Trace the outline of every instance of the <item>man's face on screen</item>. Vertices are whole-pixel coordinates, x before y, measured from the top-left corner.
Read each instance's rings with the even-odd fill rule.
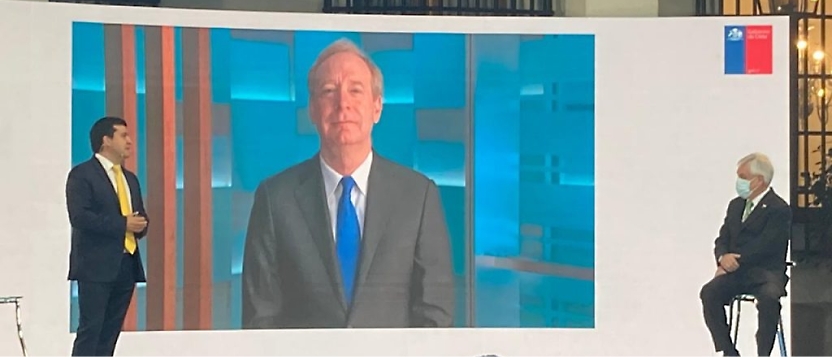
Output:
[[[105,149],[115,156],[123,159],[130,157],[132,146],[132,141],[126,126],[120,125],[115,125],[114,127],[115,131],[112,138],[105,136],[104,138],[103,145]]]
[[[331,147],[359,144],[369,142],[373,125],[378,121],[381,111],[381,98],[373,92],[371,71],[367,64],[357,55],[349,52],[342,52],[333,55],[320,64],[316,72],[317,82],[313,90],[313,96],[309,110],[310,116],[317,129],[322,141]]]

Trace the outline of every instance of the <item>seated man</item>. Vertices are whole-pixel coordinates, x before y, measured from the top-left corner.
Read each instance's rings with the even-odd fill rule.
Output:
[[[790,235],[791,213],[789,205],[770,188],[774,170],[771,163],[765,155],[756,153],[747,156],[738,162],[736,190],[739,196],[729,203],[725,219],[715,243],[716,272],[714,278],[702,287],[700,295],[703,306],[705,322],[710,332],[717,352],[722,351],[724,355],[739,356],[731,340],[724,307],[738,294],[753,294],[758,300],[757,307],[759,314],[757,341],[758,356],[769,356],[772,350],[781,308],[779,298],[785,295],[785,286],[788,280],[786,273],[786,256]]]

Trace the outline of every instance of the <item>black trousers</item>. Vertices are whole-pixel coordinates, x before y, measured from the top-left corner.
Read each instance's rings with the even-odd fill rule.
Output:
[[[115,281],[106,283],[83,281],[78,281],[78,300],[80,316],[78,328],[72,351],[72,356],[112,356],[114,352],[133,293],[135,286],[135,272],[139,261],[132,255],[125,253],[122,259],[119,273]]]
[[[775,274],[767,272],[762,275],[756,274],[752,277],[746,272],[738,271],[716,277],[702,287],[700,294],[702,303],[705,322],[711,334],[716,351],[731,352],[736,352],[731,338],[724,306],[728,305],[734,296],[741,294],[753,294],[757,299],[758,321],[758,329],[756,334],[757,350],[757,356],[770,356],[773,347],[780,315],[781,306],[779,300],[784,293],[785,282]]]

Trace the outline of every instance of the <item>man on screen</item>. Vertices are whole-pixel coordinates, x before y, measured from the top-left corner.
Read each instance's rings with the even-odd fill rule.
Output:
[[[778,299],[785,294],[785,286],[788,280],[786,273],[786,256],[790,235],[791,213],[789,205],[773,191],[770,185],[774,170],[768,158],[764,154],[755,153],[745,157],[738,163],[736,188],[739,196],[729,203],[726,216],[715,243],[716,272],[714,278],[701,289],[700,297],[703,305],[705,322],[712,336],[716,351],[722,351],[724,355],[739,355],[731,340],[724,307],[737,294],[753,294],[757,299],[759,318],[757,337],[758,356],[769,356],[772,350],[781,307]]]
[[[69,279],[77,281],[79,314],[79,324],[72,352],[73,356],[113,355],[126,313],[133,294],[135,283],[146,281],[136,240],[145,236],[148,222],[138,181],[135,175],[122,167],[125,159],[130,156],[132,144],[125,120],[113,117],[105,117],[95,122],[90,132],[90,140],[94,157],[75,167],[69,173],[66,185],[66,200],[69,218],[72,228]]]
[[[448,232],[436,184],[423,175],[385,159],[373,151],[371,140],[372,127],[381,119],[383,80],[379,69],[368,56],[347,40],[339,40],[323,50],[309,71],[309,115],[320,137],[320,149],[317,155],[262,182],[256,190],[247,231],[243,268],[242,311],[244,328],[451,327],[454,293]]]

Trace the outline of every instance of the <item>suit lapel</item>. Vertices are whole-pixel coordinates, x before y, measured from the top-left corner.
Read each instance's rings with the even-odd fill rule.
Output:
[[[306,221],[307,226],[323,262],[332,287],[343,307],[346,311],[346,305],[344,298],[343,285],[340,278],[340,270],[336,262],[336,256],[331,227],[328,207],[325,195],[321,171],[316,155],[315,159],[309,161],[306,175],[307,179],[299,186],[295,193],[295,197]]]
[[[768,194],[767,192],[760,200],[746,219],[742,224],[742,228],[746,227],[764,215],[767,208],[767,204],[769,193],[774,192],[770,190]]]
[[[395,192],[389,185],[389,180],[385,179],[385,163],[380,156],[375,155],[368,180],[368,190],[366,200],[366,205],[364,231],[362,236],[359,269],[356,285],[356,297],[360,293],[374,258],[378,245],[384,236],[391,212],[391,208],[395,206]]]
[[[139,186],[138,179],[135,174],[129,171],[125,170],[124,173],[131,199],[131,212],[141,212],[142,208],[140,204],[140,193],[138,187]]]

